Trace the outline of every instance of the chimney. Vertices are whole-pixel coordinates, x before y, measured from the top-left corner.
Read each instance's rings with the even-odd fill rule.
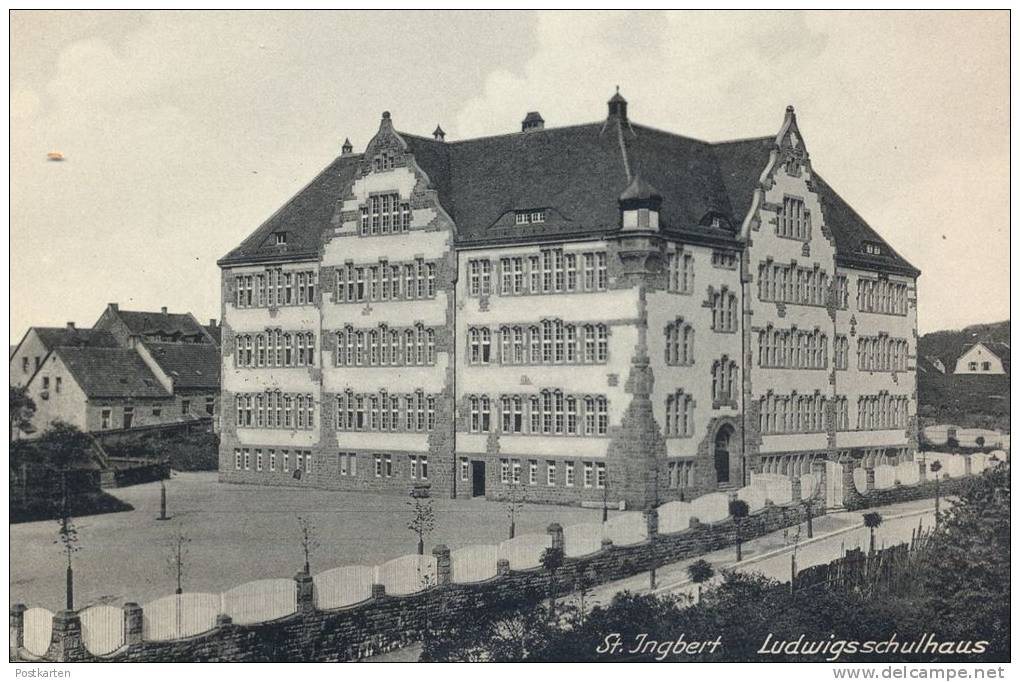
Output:
[[[522,122],[522,132],[527,132],[544,129],[544,121],[539,112],[535,111],[528,112]]]
[[[217,320],[214,318],[210,318],[208,327],[209,326],[215,328],[217,325]]]
[[[161,307],[161,314],[165,316],[166,315],[168,314],[168,310],[166,306],[162,306],[164,307]]]
[[[118,311],[119,307],[118,303],[112,302],[108,304],[108,308],[114,311]]]
[[[445,142],[445,131],[443,131],[441,127],[437,123],[437,127],[433,133],[435,141]]]
[[[73,321],[69,321],[67,322],[66,323],[66,327],[67,331],[75,331],[75,324]]]
[[[349,138],[345,138],[345,140],[342,146],[342,156],[347,156],[353,153],[353,146],[350,141]]]
[[[138,335],[134,334],[130,334],[127,339],[128,343],[128,348],[135,349],[138,345],[140,339]]]
[[[627,101],[619,94],[619,86],[617,86],[615,95],[608,101],[608,117],[611,119],[618,119],[623,122],[628,121],[627,110]]]

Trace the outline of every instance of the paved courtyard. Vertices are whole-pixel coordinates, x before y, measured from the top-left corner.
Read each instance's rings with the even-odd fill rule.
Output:
[[[103,601],[117,605],[126,601],[145,602],[172,593],[176,585],[168,567],[170,539],[181,529],[189,538],[183,589],[198,592],[220,592],[252,579],[292,577],[303,565],[297,516],[306,516],[316,527],[320,546],[312,555],[312,573],[343,565],[373,565],[416,551],[417,538],[406,528],[411,517],[407,497],[305,489],[219,484],[215,472],[178,473],[167,485],[170,521],[158,521],[159,483],[134,486],[109,491],[135,507],[134,511],[76,519],[82,549],[74,556],[76,607]],[[64,564],[57,538],[57,520],[10,525],[10,601],[57,610],[64,604]],[[436,530],[426,542],[426,552],[441,542],[452,549],[475,544],[495,544],[507,538],[508,524],[505,504],[481,500],[436,499]],[[564,525],[601,520],[601,510],[527,504],[517,523],[517,533],[543,532],[553,520]]]

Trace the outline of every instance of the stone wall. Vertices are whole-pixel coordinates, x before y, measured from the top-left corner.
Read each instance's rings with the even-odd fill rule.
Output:
[[[566,559],[554,578],[542,568],[511,572],[505,562],[500,562],[497,578],[476,584],[458,584],[451,581],[449,550],[444,546],[435,547],[438,567],[438,587],[408,597],[387,596],[381,585],[374,585],[372,598],[358,605],[327,611],[315,609],[310,577],[302,573],[295,577],[298,605],[296,613],[272,622],[239,626],[221,615],[214,630],[183,640],[159,642],[141,641],[141,612],[136,604],[125,604],[126,645],[108,656],[93,656],[82,646],[81,623],[76,613],[63,611],[54,616],[53,639],[44,660],[57,661],[165,662],[182,661],[204,662],[215,661],[248,662],[283,661],[327,662],[356,660],[417,642],[429,619],[454,619],[472,609],[498,610],[513,604],[535,603],[547,598],[553,590],[562,595],[574,591],[579,579],[596,584],[617,580],[659,566],[734,545],[737,531],[732,518],[713,524],[701,524],[692,519],[691,529],[671,534],[657,534],[658,520],[654,510],[646,512],[650,541],[621,548],[604,542],[603,549],[587,556]],[[769,504],[741,522],[740,535],[745,540],[800,523],[804,518],[802,505],[776,506]],[[36,660],[21,648],[24,606],[19,604],[11,608],[12,660]],[[558,523],[549,526],[553,546],[563,546],[563,532]]]

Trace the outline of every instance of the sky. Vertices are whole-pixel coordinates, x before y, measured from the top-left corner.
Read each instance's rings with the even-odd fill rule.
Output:
[[[12,12],[11,17],[11,342],[16,344],[28,326],[92,325],[110,301],[124,309],[190,311],[200,320],[220,317],[218,260],[336,157],[347,136],[360,152],[378,128],[381,111],[390,110],[397,130],[427,135],[440,123],[451,140],[517,131],[526,111],[539,110],[550,127],[601,120],[617,84],[628,101],[632,121],[709,141],[775,134],[788,104],[792,104],[814,167],[893,247],[919,268],[919,330],[923,332],[1009,318],[1009,15],[1005,12],[677,12],[504,13],[494,12]],[[64,162],[46,161],[53,151],[64,154]]]

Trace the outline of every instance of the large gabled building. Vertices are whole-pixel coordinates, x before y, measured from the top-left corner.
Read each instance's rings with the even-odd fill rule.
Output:
[[[400,492],[426,482],[443,495],[499,497],[519,483],[529,500],[573,503],[622,502],[637,507],[743,485],[754,470],[798,475],[816,461],[852,456],[881,460],[909,456],[915,443],[916,270],[885,242],[814,170],[791,107],[777,134],[715,145],[641,125],[629,119],[626,100],[616,94],[603,121],[550,129],[536,112],[529,113],[518,133],[452,142],[439,127],[431,138],[396,132],[388,111],[362,154],[345,142],[340,157],[221,261],[223,302],[223,378],[220,474],[223,481]]]

